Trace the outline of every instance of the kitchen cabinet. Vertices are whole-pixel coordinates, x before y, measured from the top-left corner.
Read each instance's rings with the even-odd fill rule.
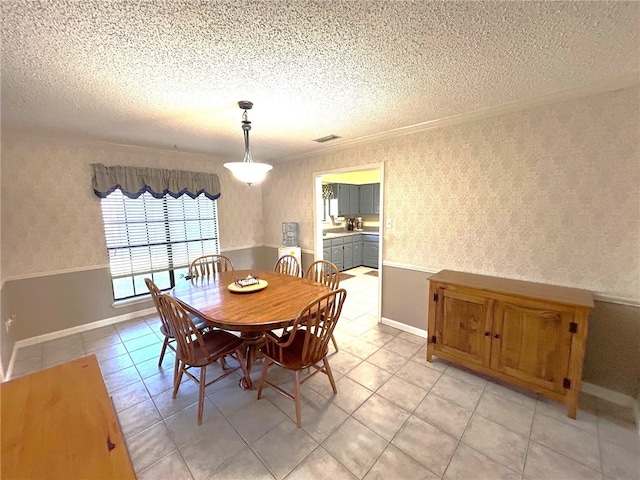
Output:
[[[380,212],[380,185],[380,183],[373,184],[373,214],[379,214]]]
[[[355,267],[363,265],[362,244],[362,239],[361,235],[355,235],[353,243],[353,267]]]
[[[427,361],[431,361],[433,355],[534,392],[565,404],[569,417],[575,418],[578,395],[580,391],[583,360],[588,326],[588,316],[593,304],[593,294],[583,290],[445,270],[429,277],[429,296]]]
[[[354,236],[345,236],[343,239],[343,268],[340,270],[347,270],[352,268],[355,266],[353,260],[353,242]]]
[[[362,237],[359,233],[330,239],[323,239],[323,259],[330,261],[335,264],[340,271],[346,270],[363,265],[363,248]],[[376,260],[376,268],[377,266],[377,258]]]
[[[337,191],[338,207],[338,213],[340,216],[351,215],[360,215],[360,185],[342,184],[334,184],[334,195]]]
[[[338,213],[340,216],[349,215],[351,214],[350,207],[351,209],[350,198],[350,185],[344,184],[336,184],[337,188],[333,191],[336,192],[337,190],[338,208]]]
[[[341,271],[344,269],[343,260],[343,237],[331,239],[331,262],[335,264],[337,268]]]
[[[329,239],[323,239],[323,259],[325,260],[332,261],[331,258],[332,249],[331,248],[331,240]]]
[[[379,236],[377,235],[362,234],[362,238],[363,260],[362,264],[367,267],[374,268],[378,268],[379,252]]]
[[[374,210],[374,184],[366,184],[364,185],[360,185],[360,204],[359,209],[361,215],[368,214],[373,214]]]
[[[332,184],[333,191],[338,201],[338,212],[339,216],[352,215],[379,214],[380,183],[374,184],[355,185],[347,184]]]
[[[360,211],[360,185],[349,185],[349,195],[350,203],[349,214],[354,215],[359,215]]]
[[[360,215],[375,214],[379,214],[380,196],[380,186],[379,182],[374,184],[370,184],[360,185]]]

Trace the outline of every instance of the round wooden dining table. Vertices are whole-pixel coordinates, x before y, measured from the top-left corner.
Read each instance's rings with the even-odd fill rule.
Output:
[[[329,292],[330,288],[322,284],[301,278],[269,271],[257,270],[235,270],[194,278],[178,283],[171,292],[172,296],[181,303],[187,311],[215,327],[227,330],[240,332],[245,341],[247,369],[249,373],[256,356],[256,350],[266,331],[289,326],[303,308],[317,298]],[[250,275],[268,283],[265,287],[257,291],[250,287],[238,288],[234,286],[236,279],[244,279]],[[241,380],[241,385],[245,388],[253,388],[250,378]]]

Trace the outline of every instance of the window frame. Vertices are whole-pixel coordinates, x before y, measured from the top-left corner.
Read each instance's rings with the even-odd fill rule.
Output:
[[[165,195],[159,198],[146,191],[134,199],[126,195],[118,188],[101,200],[101,207],[107,253],[109,260],[112,295],[115,303],[142,298],[149,293],[143,278],[151,278],[161,290],[173,288],[179,279],[187,275],[190,263],[198,257],[207,254],[220,254],[220,249],[217,201],[202,194],[194,198],[186,194],[176,197]]]

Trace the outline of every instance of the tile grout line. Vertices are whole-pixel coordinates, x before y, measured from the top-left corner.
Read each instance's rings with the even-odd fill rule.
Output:
[[[435,474],[432,470],[425,465],[421,462],[413,457],[407,452],[406,452],[392,443],[394,439],[398,436],[399,432],[402,430],[409,420],[415,413],[419,406],[429,394],[437,382],[437,379],[432,386],[427,390],[423,398],[409,414],[407,418],[403,423],[403,424],[396,432],[393,437],[388,443],[387,447],[381,453],[376,460],[365,474],[363,477],[363,479],[375,465],[382,455],[391,444],[410,458],[411,458],[430,472]],[[436,474],[439,477],[444,477],[444,471],[442,476]],[[405,364],[411,361],[412,356]],[[376,394],[380,387],[373,393]],[[444,371],[439,373],[441,377]],[[445,470],[446,473],[446,467]]]

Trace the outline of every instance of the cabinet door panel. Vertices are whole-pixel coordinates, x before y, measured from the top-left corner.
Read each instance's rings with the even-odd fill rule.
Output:
[[[353,244],[351,243],[345,243],[343,251],[343,268],[346,270],[352,268],[353,268]]]
[[[374,214],[379,214],[380,206],[380,184],[378,183],[374,185],[374,189],[373,196],[374,194],[373,203],[374,201],[373,206],[374,206],[373,211]]]
[[[438,295],[439,299],[436,316],[435,334],[436,338],[434,349],[457,357],[468,362],[483,365],[489,365],[491,342],[491,335],[484,335],[491,330],[491,319],[493,307],[493,300],[463,292],[452,291],[444,288],[438,288]]]
[[[373,214],[374,210],[374,189],[373,184],[366,184],[360,186],[360,205],[359,212],[361,215],[366,214]]]
[[[569,312],[547,309],[542,305],[538,308],[501,302],[496,302],[493,330],[493,340],[491,358],[491,368],[559,393],[564,393],[563,380],[567,375],[572,336],[569,330],[573,315]]]
[[[350,214],[350,185],[344,184],[337,184],[338,196],[338,205],[339,215]]]
[[[376,243],[366,242],[366,240],[363,244],[363,262],[365,266],[372,268],[378,268],[379,252],[379,245]]]
[[[349,214],[359,215],[360,210],[360,189],[359,185],[350,185],[349,192],[350,199]]]
[[[363,241],[359,240],[353,243],[353,265],[354,267],[361,266],[363,263],[362,246],[362,242]]]
[[[340,246],[332,247],[331,252],[331,258],[332,263],[334,263],[339,270],[343,270],[343,247],[341,244]]]

